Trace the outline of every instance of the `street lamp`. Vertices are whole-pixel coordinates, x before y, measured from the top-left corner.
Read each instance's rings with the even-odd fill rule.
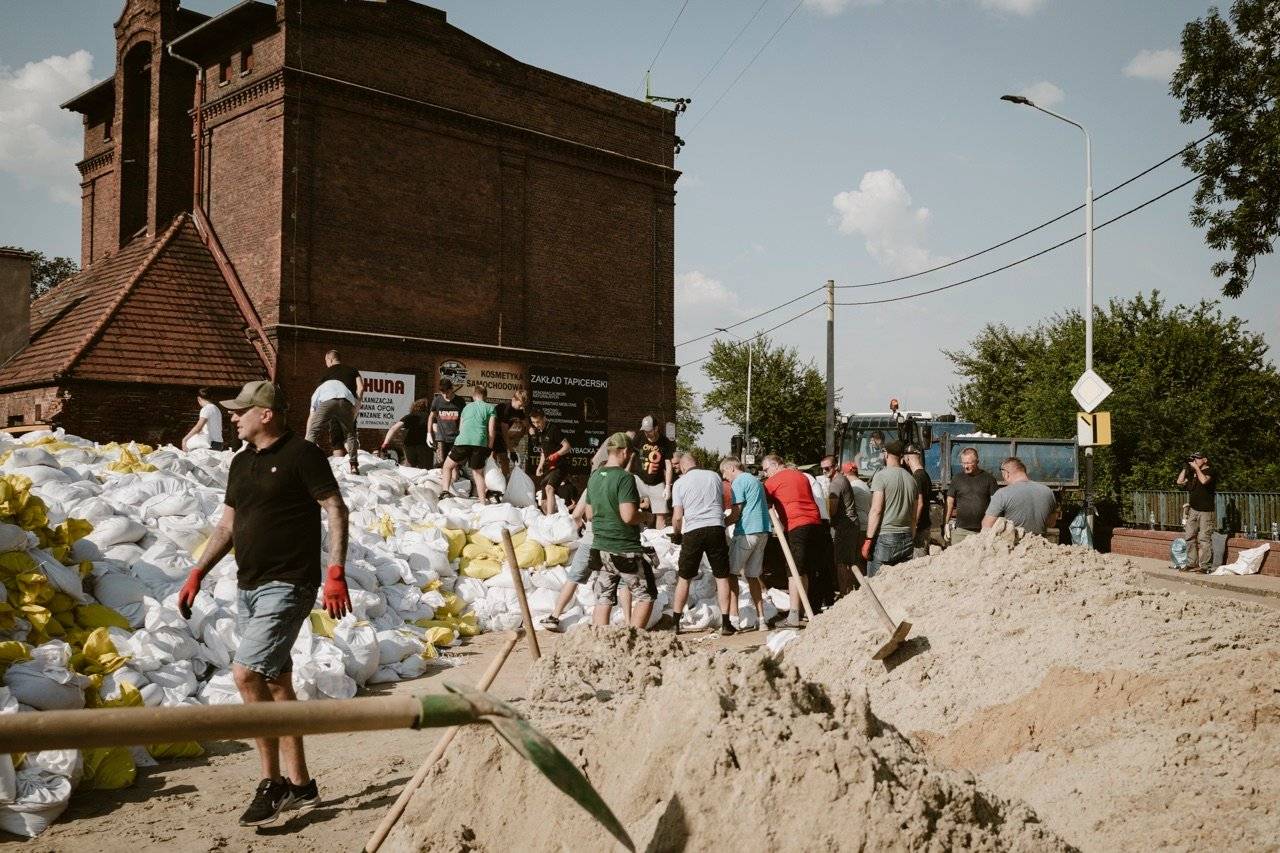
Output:
[[[1035,103],[1025,96],[1017,95],[1002,95],[1001,100],[1016,104],[1030,107],[1073,126],[1080,130],[1084,137],[1085,149],[1085,307],[1084,315],[1085,329],[1085,371],[1092,371],[1093,363],[1093,230],[1093,204],[1091,142],[1088,131],[1079,123]],[[1085,450],[1086,460],[1084,503],[1087,524],[1092,538],[1093,518],[1091,501],[1093,488],[1093,446],[1087,446]]]
[[[749,358],[747,383],[745,421],[743,439],[744,457],[752,455],[750,440],[750,432],[751,396],[753,364],[754,338],[745,338],[725,328],[717,328],[716,331],[731,335],[747,344]],[[744,458],[743,463],[750,464]]]

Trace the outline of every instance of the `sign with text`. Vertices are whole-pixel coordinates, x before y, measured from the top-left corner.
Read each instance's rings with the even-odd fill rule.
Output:
[[[361,370],[360,374],[364,383],[364,391],[356,427],[363,429],[387,429],[408,413],[414,400],[415,378],[413,374],[384,373]]]
[[[1078,412],[1077,421],[1077,442],[1081,447],[1094,446],[1109,446],[1112,442],[1110,412]]]
[[[477,384],[486,385],[489,401],[496,403],[510,400],[515,391],[526,386],[524,365],[514,362],[496,361],[465,357],[461,358],[446,358],[439,365],[438,374],[440,378],[449,378],[461,396],[469,399],[470,386]]]
[[[607,415],[609,379],[605,372],[558,368],[543,366],[532,366],[529,372],[530,405],[545,412],[549,422],[557,425],[572,447],[571,468],[575,473],[589,472],[591,459],[608,436]]]

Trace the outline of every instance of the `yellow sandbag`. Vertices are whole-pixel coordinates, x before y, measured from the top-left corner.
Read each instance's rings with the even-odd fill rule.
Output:
[[[6,641],[0,641],[0,663],[9,664],[20,661],[31,660],[31,646],[23,642],[15,640],[8,640]]]
[[[142,707],[145,703],[138,689],[128,682],[118,682],[119,696],[111,700],[102,699],[100,689],[100,683],[90,690],[86,690],[86,707],[95,709],[104,708]]]
[[[545,556],[545,565],[550,567],[568,564],[571,559],[571,555],[569,551],[565,546],[557,544],[544,546]]]
[[[128,447],[121,448],[119,460],[106,465],[107,470],[117,473],[133,473],[154,472],[158,470],[156,466],[143,461],[142,456],[152,451],[144,446],[132,445]]]
[[[46,605],[53,599],[55,591],[48,579],[44,574],[37,572],[28,572],[17,577],[18,593],[18,601],[19,605]]]
[[[470,542],[462,549],[461,560],[470,560],[484,558],[490,556],[493,548],[492,543],[487,544],[473,543]]]
[[[68,611],[51,612],[53,620],[62,626],[64,637],[68,631],[77,629],[73,611],[67,610]]]
[[[480,631],[475,612],[469,612],[461,616],[450,618],[448,621],[461,636],[466,637],[474,637],[479,635]]]
[[[499,574],[502,569],[500,564],[489,558],[468,560],[464,558],[460,570],[460,575],[480,580],[485,580]]]
[[[425,660],[435,659],[439,657],[439,653],[434,644],[426,643],[424,650],[419,656]]]
[[[483,550],[487,550],[493,547],[495,543],[477,531],[466,535],[467,544],[478,546]],[[464,554],[466,553],[464,548]]]
[[[54,619],[52,614],[44,607],[37,605],[24,605],[20,608],[21,616],[32,625],[32,631],[28,639],[35,645],[39,645],[51,639],[65,636],[65,630],[61,624]]]
[[[85,750],[83,754],[83,776],[81,790],[112,790],[124,788],[132,785],[136,777],[136,767],[131,753],[127,747],[110,747]]]
[[[74,609],[78,603],[76,599],[65,593],[60,591],[56,591],[46,605],[50,611],[56,614],[65,613]],[[66,624],[65,620],[59,620],[64,622]]]
[[[422,586],[421,591],[426,592],[432,591],[442,587],[442,581],[438,578]]]
[[[119,653],[110,637],[106,627],[101,627],[92,631],[85,640],[83,644],[82,654],[86,660],[86,664],[80,671],[87,674],[105,674],[116,670],[125,664],[130,658]]]
[[[527,530],[523,529],[515,533],[511,534],[511,536],[513,547],[517,548],[527,540]]]
[[[13,607],[6,601],[0,603],[0,632],[8,633],[13,631],[16,627],[17,614]]]
[[[528,568],[538,565],[542,565],[546,560],[546,552],[541,544],[531,539],[514,548],[519,568]]]
[[[131,627],[127,619],[117,611],[100,603],[91,603],[83,605],[78,605],[75,609],[75,621],[79,627],[91,630],[101,628],[114,627],[129,631]]]
[[[332,640],[337,623],[337,620],[333,619],[326,611],[313,609],[310,614],[310,622],[312,633],[317,636],[322,636]]]
[[[377,522],[367,528],[367,530],[380,536],[385,540],[390,538],[395,535],[395,523],[388,514],[383,513]]]
[[[444,620],[434,619],[420,619],[412,623],[427,630],[427,634],[421,639],[433,646],[448,646],[457,638],[457,632],[453,626]]]
[[[446,537],[449,544],[448,559],[451,561],[459,559],[466,544],[466,535],[464,531],[450,528],[439,528],[440,532]]]
[[[146,747],[148,752],[153,758],[160,759],[164,758],[173,759],[201,757],[204,753],[203,748],[197,741],[182,742],[161,744],[151,744]]]
[[[444,614],[452,616],[460,615],[468,607],[467,603],[454,593],[444,593],[445,607],[437,609],[437,615]]]
[[[13,551],[11,552],[0,553],[0,577],[14,578],[22,574],[34,572],[38,566],[36,560],[24,551]]]

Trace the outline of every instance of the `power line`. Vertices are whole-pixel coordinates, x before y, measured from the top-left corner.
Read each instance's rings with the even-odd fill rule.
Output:
[[[879,299],[853,302],[836,302],[837,306],[862,306],[883,304],[913,299],[951,289],[983,279],[1040,257],[1078,240],[1084,236],[1084,231],[1028,256],[1011,262],[992,270],[955,282],[915,293]],[[1196,175],[1156,196],[1096,226],[1094,230],[1100,230],[1162,199],[1200,179],[1201,175]]]
[[[743,342],[748,343],[753,342],[770,333],[802,318],[826,305],[825,301],[816,304],[796,315],[786,320],[749,338],[743,339]],[[683,369],[703,362],[711,358],[711,354],[709,352],[707,355],[695,360],[678,365],[678,369]]]
[[[715,336],[722,329],[727,330],[739,327],[797,302],[804,298],[824,289],[824,286],[819,286],[796,297],[745,319],[694,338],[675,344],[677,348]]]
[[[956,260],[914,273],[883,280],[851,285],[837,285],[837,289],[854,289],[891,284],[912,279],[953,266],[989,253],[1045,228],[1081,210],[1083,205],[1074,208],[1005,240]],[[1219,131],[1213,131],[1162,159],[1156,163],[1095,197],[1095,201],[1105,198],[1201,144]],[[779,304],[739,322],[723,328],[732,329],[779,310],[823,289],[819,286],[794,298]],[[716,329],[677,344],[677,348],[716,336]],[[1038,257],[1041,253],[1029,257]]]
[[[803,4],[804,0],[799,0],[793,8],[765,42],[746,64],[730,84],[693,126],[689,132],[694,132],[711,114],[725,97],[733,88],[792,18]]]
[[[837,285],[841,289],[856,289],[895,283],[915,278],[948,268],[984,255],[1045,228],[1083,209],[1085,205],[1081,204],[1053,218],[989,247],[954,260],[917,272],[893,278],[859,284]],[[1187,151],[1198,146],[1219,131],[1212,131],[1121,183],[1094,197],[1096,202],[1134,182],[1174,159],[1180,157]]]
[[[661,54],[689,3],[691,0],[684,0],[684,1],[668,30],[655,54],[646,69],[646,75],[650,72]]]
[[[758,16],[764,7],[768,4],[769,0],[762,0],[754,13],[740,29],[711,66],[704,74],[692,91],[690,97],[696,94],[702,86],[723,60]]]

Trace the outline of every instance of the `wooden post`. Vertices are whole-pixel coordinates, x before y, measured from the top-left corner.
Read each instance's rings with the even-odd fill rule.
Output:
[[[532,617],[524,587],[512,539],[508,530],[504,527],[502,531],[502,538],[504,547],[513,581],[520,605],[532,655],[535,661],[540,659],[540,650]]]
[[[796,584],[801,602],[808,619],[812,620],[814,616],[810,603],[792,554],[777,510],[771,507],[769,511],[775,533],[779,540],[792,577]]]

